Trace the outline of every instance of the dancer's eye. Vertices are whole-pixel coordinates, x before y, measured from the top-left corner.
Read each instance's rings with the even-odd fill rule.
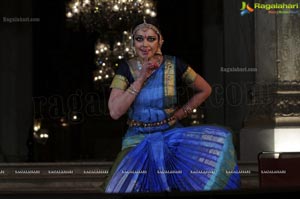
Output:
[[[134,37],[135,41],[140,42],[141,42],[145,39],[144,38],[143,36],[138,36],[140,35]]]
[[[153,36],[149,36],[148,38],[147,36],[147,41],[152,42],[156,41],[157,39],[157,38]]]

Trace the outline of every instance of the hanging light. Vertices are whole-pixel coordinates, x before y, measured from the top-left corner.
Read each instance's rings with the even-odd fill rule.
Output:
[[[50,134],[48,130],[46,129],[39,129],[38,131],[34,131],[33,134],[34,139],[39,143],[41,144],[45,144],[49,138],[49,134]]]
[[[93,72],[93,76],[94,82],[101,82],[110,81],[112,77],[113,77],[118,66],[118,63],[120,59],[127,58],[127,59],[133,57],[134,55],[133,51],[130,45],[130,39],[128,36],[128,32],[130,31],[123,31],[123,35],[122,42],[120,41],[115,42],[114,46],[112,47],[108,44],[99,40],[97,42],[95,46],[95,53],[97,69]]]
[[[132,23],[139,19],[156,17],[156,11],[155,4],[153,0],[73,0],[68,3],[66,16],[68,21],[75,22],[74,24],[80,24],[84,26],[87,30],[104,34],[108,30],[120,31],[128,29],[131,27]]]
[[[40,119],[34,119],[33,126],[33,136],[37,143],[44,144],[46,143],[49,137],[49,133],[50,134],[48,130],[44,128],[41,128],[42,124],[42,120]]]
[[[110,81],[114,75],[120,59],[133,57],[133,51],[130,45],[131,36],[129,34],[133,24],[144,19],[156,17],[156,9],[153,0],[72,0],[68,5],[66,15],[68,21],[77,28],[83,27],[89,31],[98,33],[98,40],[95,46],[95,62],[96,68],[93,72],[93,81],[96,83],[101,83]]]

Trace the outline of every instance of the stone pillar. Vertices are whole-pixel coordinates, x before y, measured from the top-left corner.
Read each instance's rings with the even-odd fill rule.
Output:
[[[277,42],[278,49],[277,50],[277,72],[278,87],[276,92],[275,109],[275,115],[274,115],[276,126],[300,126],[300,16],[297,14],[284,14],[276,16],[277,28],[277,33],[278,37]]]
[[[250,93],[250,100],[249,111],[245,126],[241,132],[240,147],[241,145],[241,152],[240,156],[242,161],[256,161],[258,153],[264,151],[278,151],[278,141],[286,141],[288,136],[295,140],[297,129],[300,129],[300,75],[300,15],[291,13],[279,14],[272,14],[265,10],[256,9],[253,13],[255,17],[255,63],[257,70],[255,83]],[[274,3],[273,1],[268,0],[264,3]],[[300,143],[294,143],[291,145],[299,145]],[[278,139],[283,137],[287,137],[283,140]],[[284,147],[279,150],[286,150]]]

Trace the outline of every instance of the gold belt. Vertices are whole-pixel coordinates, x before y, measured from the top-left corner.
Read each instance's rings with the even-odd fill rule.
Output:
[[[176,120],[176,117],[173,116],[168,118],[157,122],[147,123],[142,122],[129,119],[127,122],[127,123],[129,126],[130,127],[153,127],[162,125],[170,122]]]

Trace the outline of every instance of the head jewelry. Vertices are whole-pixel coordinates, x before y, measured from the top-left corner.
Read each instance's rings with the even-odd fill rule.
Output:
[[[143,29],[151,29],[156,33],[158,34],[159,38],[159,48],[157,52],[155,53],[160,54],[162,54],[161,49],[161,47],[163,43],[163,38],[161,33],[157,27],[153,25],[146,22],[146,21],[145,19],[143,23],[138,25],[133,29],[132,34],[132,38],[134,41],[134,37],[137,31]]]

